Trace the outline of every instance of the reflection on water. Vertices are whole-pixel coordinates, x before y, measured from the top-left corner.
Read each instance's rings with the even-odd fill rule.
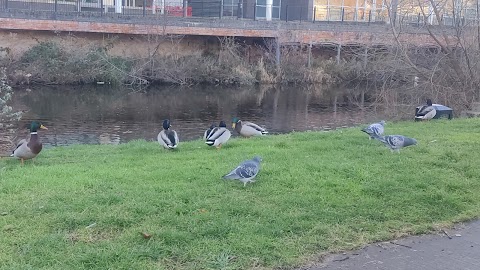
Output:
[[[361,109],[352,105],[345,105],[343,96],[337,91],[326,91],[321,89],[294,87],[264,87],[230,88],[210,86],[189,88],[169,87],[159,87],[143,92],[134,92],[106,87],[58,88],[34,88],[30,91],[18,91],[15,97],[14,105],[16,109],[27,110],[21,123],[22,127],[33,119],[42,121],[50,129],[40,134],[45,147],[75,144],[116,144],[135,139],[155,140],[165,118],[171,119],[173,128],[178,132],[181,141],[201,138],[205,129],[213,122],[224,120],[228,123],[234,117],[253,122],[265,127],[272,133],[283,133],[292,131],[319,130],[327,130],[361,124],[383,119],[382,115],[372,109]],[[25,128],[17,132],[17,140],[29,133]]]

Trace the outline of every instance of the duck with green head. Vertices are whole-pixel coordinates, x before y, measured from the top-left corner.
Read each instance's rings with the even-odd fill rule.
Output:
[[[176,131],[172,129],[171,128],[171,124],[169,119],[165,119],[163,122],[163,130],[159,133],[157,137],[157,140],[164,148],[169,149],[173,149],[177,148],[179,141],[179,139]]]
[[[42,149],[42,144],[39,138],[38,133],[38,129],[48,129],[44,125],[34,120],[29,127],[30,133],[30,137],[28,140],[24,139],[21,140],[13,151],[11,156],[20,159],[22,164],[24,164],[24,160],[32,159],[36,157],[40,153]]]
[[[242,121],[239,119],[235,117],[232,121],[232,128],[236,130],[239,134],[245,137],[258,136],[267,134],[268,132],[263,128],[254,123],[250,122]]]

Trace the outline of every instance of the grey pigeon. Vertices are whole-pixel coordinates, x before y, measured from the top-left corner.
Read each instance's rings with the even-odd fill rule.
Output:
[[[416,139],[407,137],[401,135],[397,135],[379,136],[374,135],[374,138],[382,142],[393,151],[399,152],[401,148],[406,147],[412,145],[416,145],[417,143]]]
[[[365,128],[361,130],[369,135],[369,140],[374,138],[375,137],[374,135],[380,136],[381,135],[384,133],[384,129],[385,121],[383,120],[377,123],[374,123]]]
[[[252,179],[254,179],[258,173],[260,169],[260,162],[262,161],[262,157],[257,156],[253,158],[253,159],[242,162],[239,166],[234,169],[229,173],[227,175],[223,176],[224,179],[231,180],[237,180],[241,181],[244,185],[244,188],[248,182],[256,182]]]

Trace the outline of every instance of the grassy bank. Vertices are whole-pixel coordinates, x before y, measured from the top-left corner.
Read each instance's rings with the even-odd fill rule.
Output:
[[[249,139],[232,139],[222,150],[209,149],[202,141],[184,142],[176,152],[163,151],[155,142],[137,141],[117,146],[77,146],[46,149],[33,164],[29,161],[23,168],[17,160],[0,159],[0,263],[2,269],[236,269],[292,267],[303,263],[318,253],[355,248],[369,242],[393,238],[406,234],[426,232],[453,222],[477,217],[480,213],[480,137],[480,120],[474,119],[423,123],[406,122],[387,125],[385,133],[407,135],[417,138],[419,144],[402,150],[400,154],[392,153],[377,141],[371,141],[357,128],[328,132],[308,132]],[[256,183],[244,186],[238,182],[222,181],[221,177],[240,162],[257,154],[263,156],[264,162]],[[141,236],[141,232],[152,235],[148,240]]]

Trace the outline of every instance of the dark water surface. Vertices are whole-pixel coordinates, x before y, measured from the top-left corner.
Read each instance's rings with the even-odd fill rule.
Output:
[[[173,127],[178,133],[181,141],[201,138],[205,129],[213,122],[226,121],[229,127],[233,116],[246,121],[251,121],[263,126],[271,133],[284,133],[293,131],[318,130],[327,130],[358,125],[388,118],[382,113],[368,106],[362,110],[357,105],[350,104],[341,90],[327,90],[310,87],[257,87],[229,88],[217,86],[185,88],[175,87],[155,87],[142,92],[105,86],[89,87],[43,87],[17,91],[14,100],[14,109],[25,111],[15,142],[29,134],[23,127],[32,120],[39,120],[50,129],[39,134],[46,147],[76,144],[117,144],[136,139],[156,140],[157,133],[161,131],[163,119],[170,118]]]

